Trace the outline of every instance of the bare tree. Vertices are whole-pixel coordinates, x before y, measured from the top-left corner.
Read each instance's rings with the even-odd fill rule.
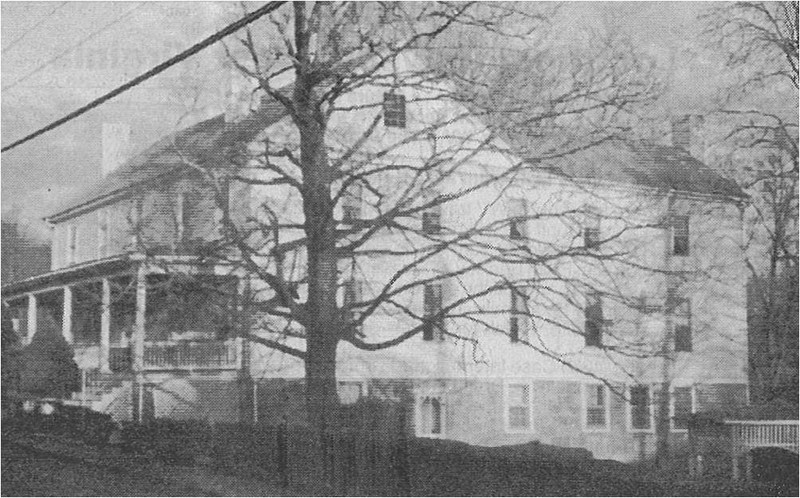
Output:
[[[752,196],[746,217],[746,233],[743,243],[751,278],[749,289],[751,368],[754,398],[764,401],[777,397],[796,403],[797,373],[797,294],[798,144],[797,101],[798,79],[798,2],[737,2],[718,6],[708,16],[706,33],[710,49],[721,55],[731,76],[716,114],[724,130],[724,145],[730,152],[727,158],[732,174]],[[788,387],[788,393],[779,394]]]

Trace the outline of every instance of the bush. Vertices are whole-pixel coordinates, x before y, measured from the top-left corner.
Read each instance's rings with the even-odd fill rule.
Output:
[[[71,393],[80,390],[80,372],[74,360],[74,354],[70,346],[61,335],[51,317],[44,315],[40,328],[30,344],[22,352],[21,390],[41,397],[67,398]]]
[[[10,405],[9,414],[3,421],[4,428],[10,431],[34,433],[45,433],[68,436],[95,445],[106,444],[113,432],[117,429],[117,425],[110,415],[96,412],[84,407],[63,405],[59,400],[37,400],[18,397],[13,399],[5,398],[4,403]]]

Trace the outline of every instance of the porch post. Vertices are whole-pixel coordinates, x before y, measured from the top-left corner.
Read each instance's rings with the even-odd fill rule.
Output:
[[[146,270],[143,262],[137,269],[135,326],[132,339],[133,345],[133,370],[138,373],[144,371],[144,350],[146,319],[146,300],[147,294],[146,283]]]
[[[72,289],[69,285],[63,287],[63,304],[62,327],[62,334],[66,342],[70,344],[73,343],[72,318],[73,312],[73,296]]]
[[[37,330],[37,296],[32,293],[28,293],[28,305],[27,316],[28,314],[26,337],[27,335],[26,343],[30,343],[35,335]]]
[[[135,420],[140,422],[143,420],[144,372],[144,362],[146,314],[146,300],[147,294],[146,283],[147,285],[145,263],[143,262],[137,267],[135,326],[132,339],[132,365],[135,376],[135,406],[134,408]]]
[[[110,351],[110,332],[111,310],[111,292],[109,278],[103,278],[102,283],[101,312],[100,354],[100,359],[99,366],[101,371],[107,373],[111,372],[109,363]]]

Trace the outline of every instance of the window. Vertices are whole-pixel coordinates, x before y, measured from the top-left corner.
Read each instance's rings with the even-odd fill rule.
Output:
[[[343,283],[343,308],[346,314],[346,318],[351,321],[355,320],[356,317],[353,308],[354,305],[362,300],[362,282],[354,278],[352,278]],[[361,332],[361,328],[359,325],[355,331],[357,334]]]
[[[583,232],[583,244],[586,249],[593,249],[599,247],[601,239],[601,218],[592,207],[583,208],[586,213],[584,221]]]
[[[440,283],[429,283],[424,286],[423,306],[424,308],[424,319],[423,340],[431,341],[435,338],[441,340],[444,338],[444,319],[442,316],[442,287]]]
[[[676,352],[692,352],[692,346],[691,311],[690,302],[688,299],[679,299],[674,309],[674,338],[675,342],[674,347]]]
[[[107,256],[109,251],[108,247],[109,243],[109,211],[105,210],[98,211],[98,227],[97,238],[98,236],[97,254],[98,258],[103,258]]]
[[[526,432],[532,430],[531,386],[526,383],[512,383],[507,385],[506,408],[506,429],[510,432]]]
[[[510,309],[509,334],[512,341],[528,340],[528,333],[529,315],[527,302],[529,297],[519,288],[512,287],[510,290]]]
[[[586,346],[601,347],[604,322],[602,302],[602,298],[600,292],[592,292],[586,298],[586,302],[584,310],[585,320],[585,328],[584,333]]]
[[[422,225],[422,231],[426,234],[436,234],[440,233],[442,228],[441,223],[441,204],[436,204],[423,212]]]
[[[357,183],[350,186],[344,195],[342,201],[342,219],[343,223],[352,223],[357,220],[361,219],[362,214],[361,210],[362,206],[362,186]]]
[[[689,216],[672,216],[670,220],[670,225],[672,232],[672,254],[676,256],[688,256],[690,251],[689,240]]]
[[[340,402],[345,405],[355,404],[360,399],[366,396],[366,386],[364,382],[360,381],[340,381],[338,385],[338,394]]]
[[[585,428],[588,430],[604,430],[608,428],[609,416],[609,399],[606,386],[601,384],[584,384],[584,391],[585,421]]]
[[[673,391],[671,408],[672,412],[672,429],[675,431],[683,431],[688,430],[688,424],[690,416],[694,411],[693,389],[690,385],[686,387],[675,387]]]
[[[632,386],[629,390],[630,415],[629,420],[629,426],[632,431],[650,431],[652,427],[652,412],[650,388],[647,386]]]
[[[77,227],[74,225],[69,225],[67,228],[67,243],[66,264],[69,265],[76,263],[77,241]]]
[[[406,101],[404,95],[395,93],[385,93],[383,102],[384,124],[387,127],[394,127],[405,128],[406,124]]]
[[[444,407],[441,396],[422,396],[418,402],[418,414],[417,435],[424,437],[442,437],[444,433]]]
[[[526,201],[523,199],[512,199],[510,202],[510,211],[509,234],[510,239],[515,240],[523,240],[527,238],[527,210]]]

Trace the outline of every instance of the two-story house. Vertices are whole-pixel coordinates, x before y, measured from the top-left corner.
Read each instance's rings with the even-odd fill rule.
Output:
[[[457,104],[420,98],[421,89],[361,86],[344,100],[356,112],[332,119],[333,150],[372,125],[375,150],[394,140],[390,164],[430,166],[447,147],[456,151],[431,170],[423,189],[408,188],[408,175],[385,167],[379,180],[340,196],[336,213],[343,226],[382,219],[391,208],[407,208],[404,221],[379,232],[341,271],[340,305],[352,312],[358,332],[339,345],[337,368],[342,403],[369,396],[406,404],[415,435],[493,445],[533,441],[589,448],[597,457],[630,460],[655,451],[657,419],[668,409],[670,438],[685,439],[687,414],[722,404],[745,404],[747,396],[745,286],[740,253],[742,192],[677,145],[611,141],[544,165],[534,163],[513,139],[496,139],[484,150],[486,127]],[[245,264],[214,252],[214,246],[226,238],[224,219],[243,226],[286,226],[283,240],[295,240],[303,218],[299,195],[285,183],[269,181],[276,164],[234,163],[232,156],[278,149],[294,140],[289,118],[277,102],[265,98],[253,113],[220,115],[168,136],[116,169],[47,219],[53,226],[52,271],[3,286],[3,297],[14,312],[19,331],[28,341],[46,321],[74,345],[77,364],[107,386],[94,406],[130,419],[148,416],[270,421],[295,412],[302,404],[303,364],[299,359],[251,338],[271,339],[289,347],[302,347],[302,331],[264,308],[281,305]],[[435,119],[445,119],[432,148],[405,139]],[[370,352],[357,345],[389,340],[418,324],[420,329],[392,347]],[[365,314],[368,300],[391,290],[393,299]],[[296,299],[303,300],[303,275],[287,268],[286,277],[298,282]],[[222,183],[204,172],[234,170]],[[460,167],[436,177],[457,159]],[[440,196],[448,202],[425,203]]]

